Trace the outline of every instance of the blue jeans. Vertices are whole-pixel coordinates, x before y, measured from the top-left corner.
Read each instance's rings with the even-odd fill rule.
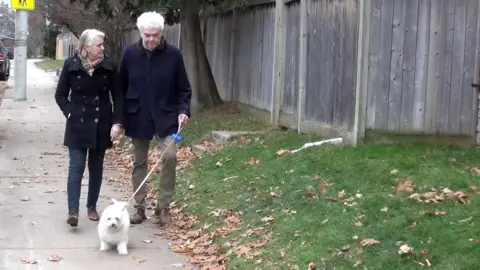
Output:
[[[81,184],[86,164],[87,154],[88,152],[88,160],[89,180],[87,204],[87,208],[95,210],[98,199],[102,182],[104,160],[106,149],[81,149],[69,148],[69,157],[70,155],[68,178],[67,188],[68,202],[68,208],[69,214],[74,212],[79,213],[79,203],[81,192]]]

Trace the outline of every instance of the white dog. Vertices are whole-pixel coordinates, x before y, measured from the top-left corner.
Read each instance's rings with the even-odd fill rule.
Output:
[[[119,255],[127,255],[128,233],[130,226],[130,221],[127,209],[126,208],[127,202],[120,202],[115,199],[112,199],[113,203],[105,208],[101,215],[98,226],[98,233],[100,241],[100,250],[103,251],[110,250],[111,246],[116,246]]]

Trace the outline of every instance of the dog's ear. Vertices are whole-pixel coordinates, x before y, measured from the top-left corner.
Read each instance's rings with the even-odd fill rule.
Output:
[[[118,201],[114,198],[112,198],[113,204],[118,204]]]

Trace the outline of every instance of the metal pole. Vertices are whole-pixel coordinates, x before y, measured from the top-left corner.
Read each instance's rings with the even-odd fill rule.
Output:
[[[21,101],[26,100],[26,96],[27,60],[27,42],[28,20],[28,11],[24,10],[17,10],[15,17],[15,37],[14,44],[15,50],[14,79],[14,101]]]

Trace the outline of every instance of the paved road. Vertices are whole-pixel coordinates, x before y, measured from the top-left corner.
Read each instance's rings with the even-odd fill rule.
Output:
[[[144,225],[133,227],[130,232],[131,242],[129,256],[121,257],[113,252],[100,252],[96,232],[96,223],[87,219],[85,209],[88,178],[84,177],[82,194],[80,223],[78,229],[71,229],[66,223],[66,179],[68,164],[67,153],[62,143],[64,128],[64,118],[56,105],[53,97],[55,86],[54,75],[43,72],[35,66],[33,60],[28,61],[28,102],[15,102],[7,98],[12,96],[10,90],[0,109],[0,270],[22,270],[26,269],[39,270],[75,270],[170,269],[180,269],[185,262],[184,258],[168,249],[168,241],[154,237],[161,231],[149,221]],[[117,187],[104,181],[99,206],[100,210],[110,203],[109,197],[122,198],[126,195]],[[54,253],[63,258],[57,262],[51,262],[48,258]],[[21,257],[36,261],[36,264],[26,264],[21,262]],[[114,176],[116,172],[107,170],[104,180]]]

